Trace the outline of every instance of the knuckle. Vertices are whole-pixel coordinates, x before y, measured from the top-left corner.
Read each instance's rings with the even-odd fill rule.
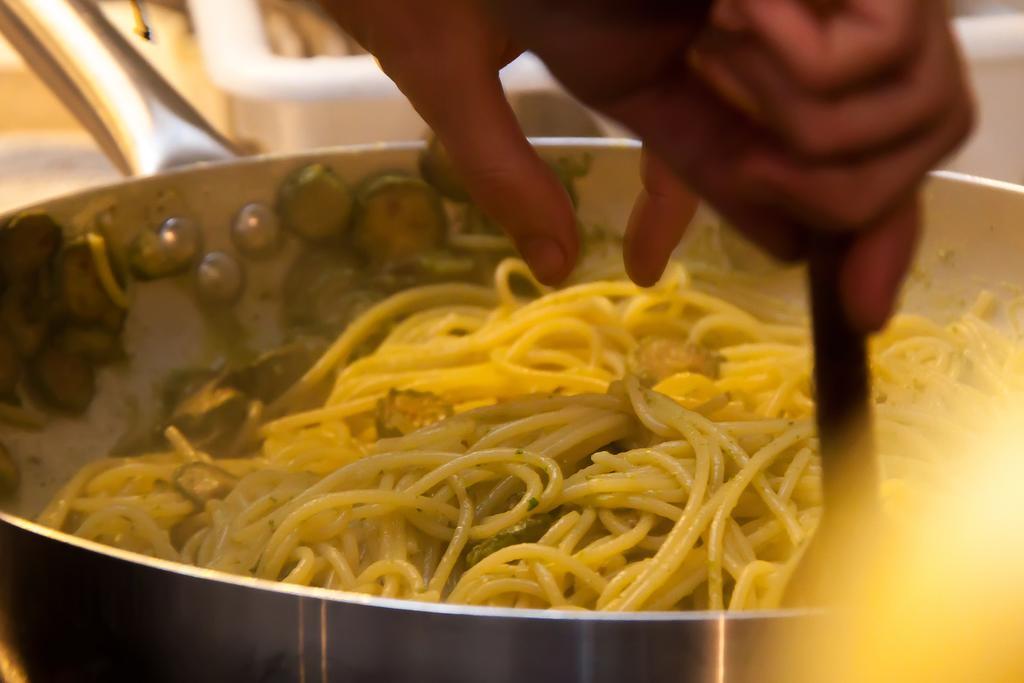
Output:
[[[859,231],[870,227],[884,214],[891,204],[897,188],[877,183],[873,184],[855,174],[851,174],[826,193],[821,193],[818,199],[829,223],[840,229],[852,231]]]
[[[813,163],[787,162],[750,171],[741,183],[749,189],[751,201],[766,201],[800,217],[808,224],[843,231],[854,231],[870,225],[885,209],[891,197],[891,190],[883,184],[871,181],[871,177],[849,169],[836,169],[818,170]]]
[[[841,178],[825,178],[810,176],[798,185],[791,187],[788,195],[791,206],[798,214],[804,216],[810,224],[844,232],[858,231],[870,225],[883,211],[887,198],[876,192],[849,173],[844,173]]]
[[[870,39],[865,39],[860,49],[850,48],[838,53],[821,55],[819,59],[806,61],[796,65],[795,76],[803,87],[814,94],[822,96],[834,95],[878,74],[895,70],[912,60],[919,51],[919,41],[914,36],[916,29],[898,23],[886,29],[875,32]]]
[[[787,121],[784,132],[787,141],[796,153],[802,157],[810,159],[818,159],[832,156],[842,149],[844,137],[840,128],[836,127],[835,123],[816,112],[806,111]]]
[[[850,196],[844,193],[844,196],[828,206],[826,210],[831,210],[831,221],[841,228],[849,230],[860,230],[871,224],[882,211],[883,202],[878,198],[860,195]]]
[[[842,88],[846,84],[841,72],[832,65],[822,61],[809,62],[796,66],[795,75],[800,85],[805,89],[816,95],[829,95]]]
[[[908,38],[908,31],[902,27],[897,27],[888,31],[880,32],[874,50],[874,61],[879,69],[893,68],[904,63],[913,57],[918,51],[917,41]]]
[[[875,43],[872,49],[874,53],[874,60],[879,69],[896,67],[909,61],[921,52],[923,38],[926,34],[926,23],[920,13],[920,9],[909,4],[903,6],[902,11],[898,10],[882,30],[875,33]]]

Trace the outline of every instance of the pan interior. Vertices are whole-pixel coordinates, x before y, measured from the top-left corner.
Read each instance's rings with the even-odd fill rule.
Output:
[[[51,417],[41,432],[0,425],[0,438],[20,464],[24,482],[15,496],[3,502],[4,511],[28,518],[34,517],[60,486],[82,466],[106,454],[129,428],[155,419],[160,380],[177,369],[207,364],[239,339],[255,349],[271,348],[283,341],[279,314],[281,281],[285,267],[298,250],[297,240],[289,238],[273,259],[244,259],[246,292],[227,315],[211,315],[198,306],[193,278],[189,275],[130,286],[129,311],[123,335],[128,360],[99,372],[96,398],[83,418]],[[186,217],[201,227],[204,252],[221,251],[237,255],[229,230],[242,206],[256,202],[273,208],[281,181],[297,168],[314,161],[326,163],[350,183],[384,171],[416,171],[419,144],[359,147],[307,155],[253,159],[232,164],[203,166],[158,177],[134,180],[78,194],[30,208],[47,211],[74,235],[100,228],[114,251],[124,250],[141,230],[150,230],[172,217]],[[1024,252],[1024,236],[1015,228],[1024,212],[1024,194],[1015,186],[948,175],[935,176],[924,195],[928,228],[904,298],[903,310],[924,313],[940,321],[962,312],[984,288],[1006,296],[1018,296],[1022,279],[1015,256]],[[581,224],[622,229],[638,190],[639,151],[634,144],[612,141],[569,143],[553,141],[542,145],[545,157],[585,154],[591,161],[589,173],[577,183]],[[707,262],[709,244],[737,270],[737,277],[756,276],[762,289],[803,306],[802,270],[773,263],[721,225],[709,211],[697,216],[679,257]]]

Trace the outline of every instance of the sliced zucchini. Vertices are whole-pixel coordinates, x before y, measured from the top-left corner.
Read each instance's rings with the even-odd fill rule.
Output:
[[[87,323],[119,324],[123,317],[123,312],[112,300],[103,285],[90,247],[83,239],[67,245],[58,256],[57,273],[58,292],[62,309],[68,316],[77,321]]]
[[[228,374],[225,384],[244,392],[251,397],[259,400],[266,404],[276,399],[301,378],[312,365],[318,354],[308,344],[294,343],[263,354],[251,363]]]
[[[299,255],[290,267],[283,284],[282,308],[286,324],[331,332],[336,332],[349,322],[350,314],[345,301],[356,291],[362,288],[359,271],[352,262],[332,250],[310,250]]]
[[[62,228],[46,213],[25,213],[14,217],[0,233],[0,265],[7,282],[18,282],[30,278],[47,266],[61,244],[62,238]]]
[[[9,496],[16,492],[20,484],[20,472],[17,464],[4,444],[0,444],[0,496]]]
[[[465,254],[458,254],[442,249],[423,252],[405,260],[386,267],[373,280],[385,291],[393,292],[424,284],[460,281],[477,282],[481,280],[481,261]]]
[[[477,261],[468,255],[456,254],[443,250],[436,250],[418,254],[405,266],[411,268],[423,281],[429,282],[459,280],[469,278],[475,275]]]
[[[470,548],[466,555],[466,564],[470,567],[478,563],[488,556],[504,548],[523,543],[533,543],[539,540],[555,521],[554,515],[546,513],[526,517],[528,518],[488,539],[482,541]]]
[[[31,360],[29,375],[31,385],[42,400],[53,408],[76,414],[85,413],[95,394],[95,372],[91,363],[82,356],[65,351],[52,344],[48,344]]]
[[[176,407],[168,422],[169,426],[176,427],[197,448],[214,455],[227,455],[226,451],[234,444],[236,438],[248,419],[250,399],[243,393],[233,388],[221,386],[215,381],[207,384],[196,393],[188,397]]]
[[[196,462],[183,465],[176,470],[172,478],[173,485],[179,492],[198,506],[201,511],[209,500],[225,498],[239,481],[236,477],[223,469],[209,464]]]
[[[190,269],[199,248],[197,234],[199,229],[191,224],[185,224],[181,234],[170,236],[166,231],[166,225],[157,230],[145,229],[138,233],[129,246],[127,252],[127,261],[133,275],[142,280],[152,280],[177,275]],[[192,244],[185,244],[177,248],[169,248],[168,243],[172,238],[177,242],[192,240]]]
[[[380,438],[403,436],[452,416],[453,407],[436,394],[411,390],[400,390],[392,389],[386,396],[378,401],[376,416],[377,433]]]
[[[277,209],[283,227],[310,241],[321,242],[340,237],[345,233],[353,208],[352,193],[346,184],[327,166],[320,164],[312,164],[297,170],[284,181],[278,192]]]
[[[104,327],[98,326],[69,325],[57,332],[54,338],[54,344],[63,351],[80,356],[95,363],[104,364],[116,361],[124,357],[124,352],[118,334]]]
[[[421,252],[437,248],[445,241],[447,229],[447,218],[438,193],[420,179],[397,173],[379,175],[365,182],[358,191],[351,230],[352,243],[362,255],[373,263],[386,263],[404,259]]]
[[[0,333],[0,400],[9,399],[16,397],[16,389],[22,374],[22,361],[14,344],[8,336]]]
[[[50,282],[47,276],[39,276],[35,282],[24,281],[11,284],[0,299],[0,325],[6,332],[20,354],[27,357],[35,354],[42,345],[49,333],[52,315],[52,307],[49,288]]]
[[[470,201],[470,196],[459,173],[454,166],[446,149],[436,136],[432,136],[419,158],[419,168],[422,178],[444,197],[457,202],[464,203]]]
[[[171,373],[163,382],[160,388],[160,397],[165,414],[169,415],[188,398],[196,394],[223,375],[220,371],[204,368],[195,368],[177,370]]]

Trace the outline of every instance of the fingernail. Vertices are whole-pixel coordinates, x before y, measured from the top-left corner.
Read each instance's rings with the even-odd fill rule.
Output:
[[[545,237],[534,237],[524,240],[520,247],[521,253],[536,278],[542,283],[548,285],[556,285],[563,279],[566,263],[566,256],[561,246],[555,240]]]

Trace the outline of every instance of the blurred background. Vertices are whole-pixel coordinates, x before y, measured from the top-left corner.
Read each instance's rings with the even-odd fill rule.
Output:
[[[147,0],[147,18],[154,31],[154,42],[134,41],[141,52],[223,132],[253,151],[283,152],[330,145],[422,138],[426,131],[423,123],[373,60],[307,0]],[[0,209],[112,179],[116,174],[85,134],[7,45],[0,42],[0,189]],[[969,145],[946,165],[950,169],[1024,184],[1024,136],[1020,132],[1024,95],[1024,0],[951,0],[959,37],[972,71],[980,107],[979,127]],[[527,133],[534,136],[619,136],[627,133],[591,114],[563,94],[537,60],[526,54],[503,71],[505,87]],[[132,12],[127,0],[99,0],[107,13],[126,34],[133,30]]]

